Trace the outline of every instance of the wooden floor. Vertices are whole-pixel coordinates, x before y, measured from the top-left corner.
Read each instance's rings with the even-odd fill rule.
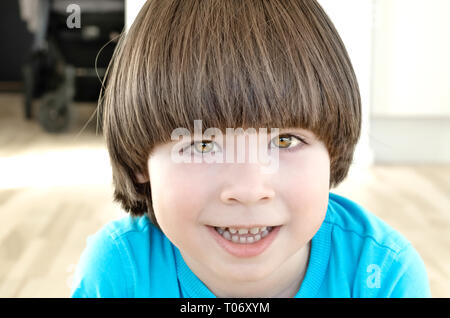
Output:
[[[68,297],[70,280],[79,257],[85,245],[87,236],[95,232],[106,222],[123,215],[119,207],[112,202],[112,193],[109,161],[102,136],[96,133],[95,118],[83,131],[82,129],[95,109],[94,104],[76,104],[74,108],[78,117],[68,133],[57,135],[46,134],[36,121],[26,121],[23,117],[21,95],[0,93],[0,297]],[[346,181],[331,192],[344,195],[359,203],[383,219],[406,236],[420,253],[427,267],[433,297],[450,297],[450,190],[450,166],[385,166],[372,166],[368,171],[356,167]]]

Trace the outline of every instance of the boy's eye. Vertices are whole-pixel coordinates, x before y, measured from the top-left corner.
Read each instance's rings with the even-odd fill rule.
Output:
[[[215,141],[209,140],[204,140],[197,142],[195,141],[190,144],[191,145],[187,147],[182,151],[186,150],[186,151],[192,148],[194,148],[195,152],[202,154],[205,154],[210,152],[214,149],[214,145],[218,145],[217,144]]]
[[[204,153],[209,153],[213,148],[214,150],[214,145],[217,145],[214,141],[204,140],[200,142],[195,142],[193,146],[196,151],[203,154]]]
[[[301,143],[302,141],[301,139],[295,136],[288,134],[283,134],[285,135],[280,135],[272,139],[272,144],[282,149],[286,149],[289,150],[293,149],[297,145]]]

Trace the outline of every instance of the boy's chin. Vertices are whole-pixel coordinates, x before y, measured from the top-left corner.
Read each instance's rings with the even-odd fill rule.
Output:
[[[222,262],[219,264],[215,264],[214,268],[217,273],[221,276],[224,281],[232,282],[238,284],[243,284],[247,283],[249,284],[259,282],[267,278],[276,268],[276,266],[271,266],[270,262],[263,262],[249,259],[245,260],[240,259],[235,263],[226,263]]]

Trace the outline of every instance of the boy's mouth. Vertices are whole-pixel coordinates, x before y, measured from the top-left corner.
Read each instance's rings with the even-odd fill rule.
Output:
[[[216,242],[229,253],[238,257],[254,257],[264,252],[276,238],[282,225],[278,226],[263,226],[245,227],[241,228],[237,227],[222,227],[208,226],[209,231],[213,236]]]
[[[227,240],[235,243],[246,244],[252,244],[260,240],[266,236],[272,231],[273,227],[269,226],[264,226],[262,227],[243,228],[235,227],[214,227],[217,232],[223,237]]]

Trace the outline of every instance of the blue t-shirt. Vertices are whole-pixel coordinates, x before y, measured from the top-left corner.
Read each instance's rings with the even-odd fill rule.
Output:
[[[408,240],[384,222],[351,200],[330,192],[326,217],[320,228],[313,238],[307,270],[296,297],[431,297],[426,270],[422,259]],[[71,297],[132,297],[204,298],[216,297],[190,269],[184,261],[179,251],[158,228],[153,225],[147,216],[134,217],[128,216],[109,222],[96,233],[87,239],[87,245],[80,258],[75,274],[71,293]]]

